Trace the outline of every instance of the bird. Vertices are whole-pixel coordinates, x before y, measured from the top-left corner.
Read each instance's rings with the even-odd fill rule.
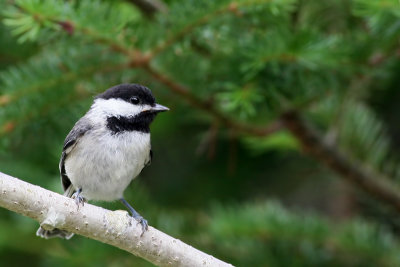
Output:
[[[138,176],[144,167],[150,164],[153,156],[150,139],[150,125],[158,113],[170,110],[165,106],[158,104],[150,89],[142,85],[136,84],[122,84],[111,87],[95,97],[93,102],[86,114],[77,121],[65,139],[59,165],[61,181],[65,196],[75,199],[78,208],[88,200],[107,201],[119,200],[130,212],[132,216],[142,226],[142,235],[148,228],[148,222],[123,198],[123,193],[132,180]],[[39,227],[36,235],[47,239],[55,237],[70,239],[74,234],[58,228],[50,230]]]

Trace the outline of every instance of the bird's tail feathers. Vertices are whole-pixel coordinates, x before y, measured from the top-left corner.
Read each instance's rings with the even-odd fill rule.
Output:
[[[56,228],[55,228],[51,230],[45,230],[44,228],[40,227],[39,228],[36,233],[37,236],[47,239],[59,237],[58,238],[68,239],[67,240],[71,238],[75,234],[70,232]],[[75,191],[74,186],[73,188],[72,183],[65,191],[63,195],[69,197],[71,197]]]
[[[56,228],[52,230],[45,230],[44,228],[40,227],[39,228],[36,233],[37,236],[47,239],[58,237],[60,238],[67,239],[67,240],[71,238],[75,234],[73,233]]]
[[[74,193],[76,191],[72,184],[71,183],[65,191],[63,195],[67,197],[71,197]]]

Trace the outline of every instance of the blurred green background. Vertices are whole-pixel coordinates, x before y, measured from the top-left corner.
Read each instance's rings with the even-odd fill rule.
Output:
[[[400,266],[400,215],[391,204],[363,190],[323,164],[324,159],[305,153],[300,140],[282,124],[282,114],[292,109],[312,128],[317,130],[319,138],[376,179],[385,179],[395,189],[400,181],[399,155],[400,143],[399,109],[400,93],[400,3],[396,0],[235,0],[184,0],[112,1],[102,0],[80,1],[0,0],[0,171],[57,192],[61,192],[58,165],[64,138],[77,120],[87,111],[95,95],[118,83],[140,83],[151,88],[159,103],[170,107],[171,111],[160,115],[152,125],[153,163],[127,188],[125,197],[154,227],[223,260],[238,266]],[[45,240],[34,236],[39,223],[7,210],[0,209],[0,266],[20,266],[29,262],[29,266],[153,266],[148,262],[113,247],[79,236],[69,240]],[[120,203],[95,203],[108,209],[124,209]]]

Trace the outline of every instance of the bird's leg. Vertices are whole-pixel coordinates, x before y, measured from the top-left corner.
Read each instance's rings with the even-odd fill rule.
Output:
[[[132,217],[140,223],[142,227],[142,232],[141,237],[145,231],[148,230],[148,224],[147,220],[146,220],[137,212],[136,211],[124,198],[121,198],[120,201],[128,208],[132,215]]]
[[[85,199],[84,198],[81,194],[82,190],[82,188],[78,188],[78,190],[70,197],[76,200],[75,201],[77,205],[78,211],[80,206],[80,205],[84,206]]]

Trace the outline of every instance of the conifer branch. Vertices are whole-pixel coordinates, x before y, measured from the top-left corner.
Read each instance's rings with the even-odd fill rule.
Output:
[[[186,26],[176,33],[172,35],[154,48],[150,52],[151,57],[154,57],[175,43],[183,39],[187,35],[189,34],[196,28],[206,24],[213,19],[223,14],[230,13],[236,14],[240,14],[239,8],[243,6],[248,6],[270,2],[272,0],[252,0],[254,1],[239,2],[235,1],[231,1],[213,12],[205,14],[196,20],[191,23],[186,25]]]
[[[33,92],[37,93],[44,90],[49,88],[59,83],[63,83],[68,82],[91,75],[97,73],[101,73],[114,72],[123,69],[127,68],[127,64],[117,64],[113,65],[107,65],[100,70],[97,65],[84,68],[80,69],[79,72],[70,72],[64,73],[54,79],[49,80],[44,83],[38,84],[29,84],[32,86],[16,92],[18,93],[0,95],[0,107],[7,105],[19,99],[24,97],[29,92]],[[0,125],[0,137],[11,132],[15,129],[17,125],[20,125],[31,119],[33,115],[33,112],[21,117],[16,120],[15,119],[6,121]],[[47,109],[55,104],[50,102],[48,105],[39,110],[39,114],[45,113],[49,110]],[[73,93],[71,97],[76,96]],[[63,99],[64,102],[68,99]]]
[[[124,211],[111,211],[90,204],[86,204],[78,209],[74,200],[56,193],[28,183],[0,172],[0,206],[38,221],[45,229],[59,228],[114,246],[147,260],[158,266],[233,266],[190,246],[152,227],[141,236],[141,226]]]
[[[266,136],[275,132],[282,128],[282,124],[278,121],[273,123],[266,127],[261,127],[243,123],[230,118],[218,110],[214,104],[210,101],[200,99],[190,92],[190,90],[180,83],[176,82],[166,75],[158,71],[153,67],[149,63],[141,66],[155,79],[162,84],[164,84],[169,90],[175,94],[180,96],[186,100],[190,104],[194,107],[199,109],[211,115],[215,119],[227,127],[237,132],[242,133],[249,134],[255,136]]]
[[[75,21],[67,20],[61,20],[54,16],[46,16],[42,14],[36,13],[24,8],[20,5],[17,5],[19,9],[20,9],[27,14],[31,14],[34,19],[42,23],[45,22],[49,22],[53,25],[57,25],[63,30],[70,35],[77,33],[77,32],[89,37],[97,43],[109,45],[112,49],[123,54],[130,55],[131,52],[129,48],[125,46],[115,38],[107,37],[101,34],[102,33],[94,29],[90,28],[85,25],[81,25]]]
[[[301,144],[305,152],[319,161],[323,163],[346,180],[360,188],[380,200],[393,207],[400,213],[400,189],[388,179],[378,174],[373,173],[373,171],[364,166],[360,163],[350,158],[335,147],[326,143],[321,135],[300,116],[300,114],[295,111],[289,111],[284,113],[281,117],[284,124]]]
[[[37,93],[56,85],[60,83],[64,83],[72,81],[97,73],[101,73],[114,72],[123,69],[127,68],[127,64],[121,63],[123,64],[107,65],[103,67],[104,68],[99,69],[98,65],[91,66],[83,68],[78,71],[69,71],[60,73],[60,75],[51,79],[47,80],[42,83],[27,84],[28,86],[24,88],[19,88],[19,90],[12,94],[6,94],[0,95],[0,107],[3,106],[8,105],[17,100],[23,98],[26,94],[31,93]]]
[[[207,22],[221,14],[226,12],[228,10],[226,7],[219,9],[212,13],[207,14],[190,24],[186,26],[178,32],[168,38],[151,50],[150,55],[151,53],[151,57],[155,57],[156,56],[160,53],[165,50],[172,45],[180,40],[188,34],[190,33],[196,28],[207,23]]]
[[[126,55],[130,55],[131,54],[131,50],[115,39],[117,38],[107,38],[103,36],[98,32],[92,29],[85,27],[81,26],[77,26],[75,29],[92,38],[96,43],[109,45],[110,48],[115,51]]]

